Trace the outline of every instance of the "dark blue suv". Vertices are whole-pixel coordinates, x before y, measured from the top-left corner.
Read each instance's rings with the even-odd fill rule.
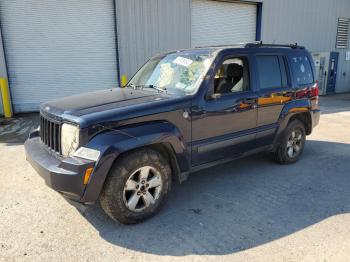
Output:
[[[318,123],[320,115],[318,107],[318,87],[315,81],[312,58],[306,48],[296,45],[268,45],[261,43],[227,46],[198,48],[171,52],[153,57],[138,71],[125,88],[117,88],[74,96],[43,104],[40,109],[41,127],[33,132],[25,143],[27,159],[51,188],[71,199],[84,203],[92,203],[99,199],[102,207],[110,217],[123,223],[137,223],[149,217],[160,209],[170,191],[172,181],[183,182],[194,171],[262,151],[270,151],[277,163],[288,164],[296,162],[302,154],[306,137]]]

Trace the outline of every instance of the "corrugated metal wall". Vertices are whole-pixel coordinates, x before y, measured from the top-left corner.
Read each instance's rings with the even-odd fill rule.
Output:
[[[167,50],[191,47],[191,0],[115,0],[118,26],[120,61],[121,74],[125,74],[130,78],[135,71],[150,57],[156,54]],[[350,48],[344,49],[335,49],[337,22],[338,17],[345,17],[350,18],[350,0],[293,0],[252,0],[252,2],[263,2],[262,23],[262,41],[276,43],[286,43],[297,42],[307,47],[310,51],[319,52],[339,51],[339,62],[336,92],[350,92],[350,61],[345,61],[345,54]],[[7,69],[0,62],[0,70]],[[0,44],[0,61],[2,49]]]
[[[350,61],[345,61],[345,53],[350,50],[350,46],[346,49],[336,49],[335,47],[338,17],[345,17],[350,18],[350,0],[295,0],[291,1],[287,0],[263,0],[262,25],[262,40],[267,42],[276,43],[290,43],[297,42],[307,47],[310,51],[319,52],[326,52],[335,51],[339,52],[338,74],[336,88],[337,93],[350,91]]]
[[[192,22],[191,29],[191,47],[202,46],[228,44],[243,42],[255,41],[256,35],[256,23],[257,9],[256,4],[233,3],[216,1],[202,0],[192,0],[191,21]]]
[[[190,47],[191,38],[191,0],[116,0],[117,8],[120,55],[121,74],[127,74],[128,78],[151,56],[160,52],[173,49]],[[350,17],[350,0],[344,0],[271,0],[252,0],[252,2],[263,2],[262,21],[262,40],[271,43],[292,43],[297,42],[307,47],[312,52],[326,52],[335,51],[339,52],[338,76],[336,92],[350,92],[350,61],[345,61],[345,52],[350,49],[335,49],[337,22],[338,17]]]
[[[65,0],[58,1],[54,0],[31,0],[27,1],[17,0],[13,1],[0,1],[0,15],[2,35],[4,41],[9,83],[12,96],[12,103],[14,112],[20,112],[37,111],[40,103],[75,94],[109,88],[117,86],[117,78],[116,47],[114,0],[87,0],[83,1]]]
[[[119,40],[120,75],[126,74],[129,79],[135,72],[147,59],[156,54],[165,51],[182,48],[186,48],[190,47],[190,6],[191,0],[116,0],[118,32]]]

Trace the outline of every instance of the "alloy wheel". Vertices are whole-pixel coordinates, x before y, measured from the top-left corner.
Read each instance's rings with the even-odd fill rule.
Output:
[[[123,197],[124,203],[129,210],[133,212],[141,212],[155,204],[159,198],[162,188],[162,177],[159,171],[154,168],[150,166],[145,166],[140,168],[133,172],[127,180],[124,187]]]
[[[292,131],[288,139],[287,144],[287,151],[288,157],[293,158],[298,155],[302,147],[302,132],[299,130],[295,130],[293,131]]]

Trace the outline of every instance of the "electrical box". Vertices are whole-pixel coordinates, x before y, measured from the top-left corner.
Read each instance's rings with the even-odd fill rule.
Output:
[[[330,52],[313,52],[311,54],[313,58],[315,66],[315,77],[318,82],[319,88],[319,95],[325,95],[327,90],[328,69],[329,66]]]

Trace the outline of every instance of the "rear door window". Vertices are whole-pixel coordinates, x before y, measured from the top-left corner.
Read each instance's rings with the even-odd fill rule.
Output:
[[[300,55],[296,56],[292,56],[291,59],[291,66],[293,73],[294,78],[297,85],[300,86],[308,85],[313,83],[314,82],[312,68],[309,59],[306,55]]]
[[[257,55],[257,63],[259,78],[260,85],[260,89],[280,88],[287,86],[287,79],[285,65],[284,60],[282,57],[275,55]]]

